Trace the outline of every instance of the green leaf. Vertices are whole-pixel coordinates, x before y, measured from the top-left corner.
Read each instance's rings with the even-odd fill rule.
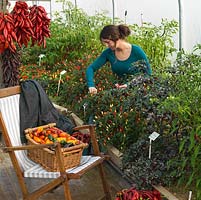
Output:
[[[194,177],[194,173],[192,173],[188,180],[188,183],[187,181],[186,186],[190,186],[192,182]]]
[[[179,153],[181,153],[184,148],[184,146],[186,142],[186,141],[187,140],[183,139],[180,144],[179,147]]]
[[[193,153],[191,157],[191,165],[194,169],[196,166],[197,161],[198,163],[197,157],[200,150],[200,145],[198,144],[195,148]]]
[[[195,144],[194,134],[193,131],[190,135],[190,144],[188,150],[189,152],[194,148]]]

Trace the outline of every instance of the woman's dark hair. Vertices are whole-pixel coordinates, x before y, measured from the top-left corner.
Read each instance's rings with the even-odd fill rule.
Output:
[[[115,42],[119,39],[125,39],[126,37],[130,35],[131,31],[128,26],[122,24],[120,25],[108,25],[103,28],[100,34],[100,40],[104,39],[108,39],[111,40]]]

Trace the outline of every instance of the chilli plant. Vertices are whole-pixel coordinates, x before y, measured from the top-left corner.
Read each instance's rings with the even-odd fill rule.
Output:
[[[201,96],[200,92],[201,84],[201,72],[200,68],[201,64],[201,58],[200,53],[201,47],[200,45],[196,45],[193,52],[189,54],[187,54],[183,51],[178,54],[177,62],[174,67],[170,69],[171,75],[170,80],[171,84],[175,91],[161,105],[161,108],[171,111],[175,116],[172,128],[172,132],[176,134],[180,145],[179,148],[179,153],[178,157],[170,162],[170,166],[173,165],[175,169],[172,173],[179,175],[179,184],[184,184],[191,188],[193,184],[193,188],[194,189],[198,200],[201,198],[201,179],[200,166],[199,164],[201,160],[200,152],[201,150],[201,117]]]

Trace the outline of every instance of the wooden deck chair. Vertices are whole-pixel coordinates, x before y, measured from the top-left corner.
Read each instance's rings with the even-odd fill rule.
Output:
[[[50,146],[46,144],[32,145],[22,145],[20,138],[20,131],[19,108],[20,86],[16,86],[14,87],[0,89],[0,124],[5,144],[4,151],[5,152],[9,153],[10,158],[18,179],[20,187],[22,192],[22,196],[24,200],[31,200],[38,199],[42,195],[61,185],[64,189],[65,200],[72,200],[71,193],[69,187],[69,181],[72,179],[79,179],[83,175],[89,170],[95,167],[97,167],[99,171],[102,182],[104,194],[100,199],[104,199],[111,200],[111,196],[105,176],[103,166],[103,162],[105,158],[100,153],[95,134],[95,127],[92,125],[85,125],[74,128],[77,130],[88,129],[91,135],[91,140],[93,148],[94,156],[82,156],[80,166],[67,170],[64,169],[63,163],[61,155],[61,149],[60,145],[57,145],[56,152],[60,170],[59,172],[48,172],[38,164],[34,162],[27,157],[27,149],[42,148]],[[41,187],[35,191],[29,192],[25,182],[25,177],[34,178],[50,178],[50,181],[46,185]]]

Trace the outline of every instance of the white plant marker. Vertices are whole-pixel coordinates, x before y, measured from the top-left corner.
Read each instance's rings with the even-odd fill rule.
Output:
[[[57,96],[59,95],[59,92],[61,81],[62,74],[63,76],[66,72],[66,70],[64,70],[60,72],[60,75],[58,83]]]
[[[40,54],[39,57],[39,66],[41,66],[41,62],[42,58],[46,57],[45,56],[44,54]]]
[[[191,200],[192,196],[192,191],[189,191],[189,195],[188,200]]]
[[[150,141],[149,148],[149,159],[151,159],[151,150],[152,146],[151,148],[152,141],[156,141],[155,140],[160,134],[156,132],[154,132],[150,135],[149,136]]]
[[[86,101],[83,105],[84,115],[85,117],[86,113],[86,109],[88,105],[88,103]]]

